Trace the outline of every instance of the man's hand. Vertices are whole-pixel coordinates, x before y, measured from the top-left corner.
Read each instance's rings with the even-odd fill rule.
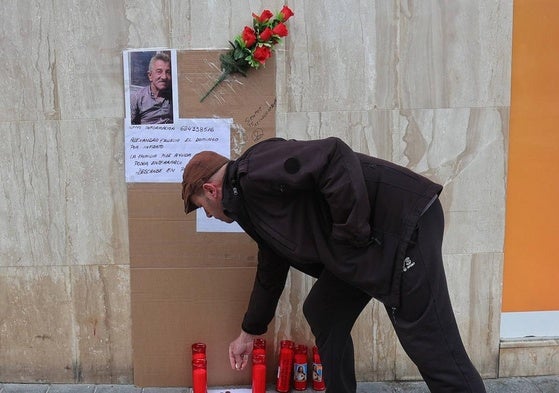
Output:
[[[238,370],[243,370],[248,363],[249,356],[252,351],[254,336],[242,331],[240,335],[229,345],[229,353],[230,363],[232,368]]]

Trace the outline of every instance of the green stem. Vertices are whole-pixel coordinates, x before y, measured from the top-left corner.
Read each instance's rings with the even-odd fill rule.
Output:
[[[210,89],[200,100],[200,102],[204,101],[208,96],[220,83],[224,81],[226,77],[230,74],[230,71],[226,70],[223,70],[220,76],[216,81],[212,87]]]

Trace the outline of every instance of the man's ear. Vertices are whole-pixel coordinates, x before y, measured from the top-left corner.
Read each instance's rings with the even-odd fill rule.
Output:
[[[217,189],[215,185],[211,183],[204,183],[202,186],[202,188],[206,197],[210,197],[215,198],[217,197]]]

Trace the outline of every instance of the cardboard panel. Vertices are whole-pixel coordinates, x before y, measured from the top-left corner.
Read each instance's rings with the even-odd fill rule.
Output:
[[[194,215],[184,215],[184,205],[181,196],[181,184],[177,183],[129,183],[127,196],[128,198],[128,214],[130,219],[154,219],[177,220],[186,220],[190,221],[194,220]]]
[[[239,267],[256,266],[257,246],[245,233],[196,233],[193,221],[171,221],[160,219],[129,219],[130,257],[134,262],[133,268],[166,268],[189,267]]]
[[[134,371],[134,383],[139,386],[191,386],[190,345],[199,340],[208,345],[208,370],[210,386],[250,384],[250,369],[240,373],[230,369],[227,353],[228,345],[238,334],[252,286],[256,263],[257,246],[245,233],[196,233],[194,213],[186,217],[180,194],[180,184],[143,183],[128,185],[128,201],[131,275],[132,332]],[[199,99],[219,76],[219,50],[177,51],[177,64],[179,95],[179,117],[184,118],[233,118],[231,137],[231,157],[235,158],[256,142],[275,136],[275,63],[271,58],[264,69],[249,72],[248,77],[230,76],[201,104]],[[271,375],[274,359],[271,355],[268,361]]]
[[[135,317],[133,333],[134,351],[134,384],[141,386],[191,386],[190,345],[198,340],[207,344],[208,368],[209,385],[240,384],[248,384],[247,374],[231,370],[227,356],[229,343],[239,334],[242,317],[246,309],[246,303],[250,294],[255,268],[202,268],[200,269],[131,269],[132,299],[132,312]]]
[[[245,233],[202,233],[196,232],[195,223],[196,213],[184,215],[184,208],[180,195],[180,184],[156,184],[139,183],[129,185],[128,190],[129,225],[129,236],[131,267],[136,268],[173,268],[196,267],[237,267],[256,266],[257,246]]]
[[[275,136],[276,91],[275,86],[275,57],[270,58],[265,66],[257,70],[249,70],[246,77],[236,74],[230,76],[215,89],[201,104],[200,99],[211,87],[220,75],[219,55],[222,51],[191,50],[177,53],[180,101],[179,106],[179,116],[184,118],[197,117],[212,117],[233,118],[235,124],[232,131],[232,158],[234,158],[247,148],[259,141]]]

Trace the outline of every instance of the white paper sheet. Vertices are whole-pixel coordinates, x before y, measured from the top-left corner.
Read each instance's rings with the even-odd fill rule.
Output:
[[[212,150],[226,157],[230,156],[230,129],[233,119],[218,119],[179,119],[172,125],[129,125],[126,130],[125,137],[125,154],[126,182],[165,182],[178,183],[182,182],[182,174],[185,166],[193,155],[203,150]]]

